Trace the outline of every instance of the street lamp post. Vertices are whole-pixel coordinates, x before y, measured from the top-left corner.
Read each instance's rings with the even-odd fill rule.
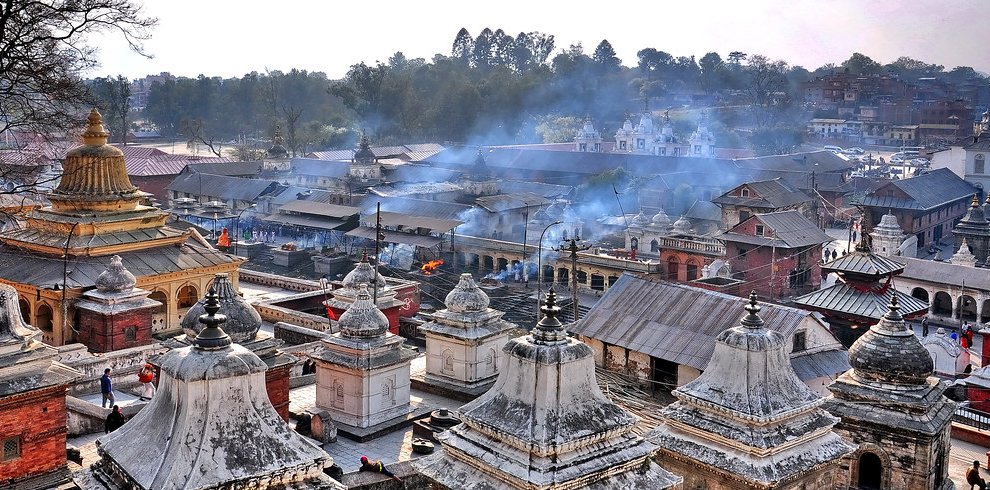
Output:
[[[526,207],[523,213],[524,221],[524,226],[522,254],[522,265],[524,287],[528,288],[528,271],[526,265],[526,258],[528,230],[528,203],[524,202],[524,204]]]
[[[235,232],[234,241],[234,255],[237,255],[237,244],[239,240],[239,224],[242,214],[249,209],[255,208],[257,204],[253,203],[248,206],[240,211],[237,216],[235,223],[235,227],[234,234]]]
[[[542,267],[542,241],[547,230],[554,225],[561,224],[562,222],[558,220],[551,223],[546,226],[540,236],[538,247],[538,288],[536,306],[536,320],[539,321],[539,315],[541,298],[543,270]]]

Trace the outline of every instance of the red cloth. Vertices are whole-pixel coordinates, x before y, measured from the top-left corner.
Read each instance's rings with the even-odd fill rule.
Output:
[[[337,321],[337,317],[334,313],[330,306],[326,306],[326,310],[328,318],[331,320]]]

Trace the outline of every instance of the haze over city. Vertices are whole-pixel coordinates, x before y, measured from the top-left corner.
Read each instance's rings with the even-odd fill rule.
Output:
[[[507,34],[538,31],[556,36],[556,52],[580,42],[589,54],[602,39],[608,39],[625,66],[635,66],[637,51],[650,46],[677,56],[702,56],[711,50],[724,56],[731,51],[759,54],[813,70],[828,63],[839,64],[857,51],[885,64],[903,55],[945,67],[968,66],[990,74],[990,44],[985,42],[986,3],[977,0],[892,2],[759,0],[742,2],[666,2],[588,5],[577,2],[529,2],[513,0],[487,5],[448,1],[420,2],[378,1],[372,10],[364,2],[313,2],[293,0],[281,2],[177,1],[144,3],[145,13],[160,20],[146,46],[155,59],[146,59],[130,52],[119,36],[109,35],[101,44],[101,64],[91,76],[122,75],[133,78],[169,70],[175,76],[207,76],[238,77],[252,71],[300,69],[325,72],[331,78],[341,78],[352,64],[386,59],[398,50],[408,57],[431,59],[435,53],[448,55],[455,33],[463,26],[474,36],[486,27],[503,29]]]

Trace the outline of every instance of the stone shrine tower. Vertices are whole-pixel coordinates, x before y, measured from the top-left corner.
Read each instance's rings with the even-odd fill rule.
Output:
[[[324,474],[322,470],[332,464],[332,458],[313,443],[296,433],[279,417],[265,395],[264,376],[266,365],[258,356],[233,342],[221,327],[227,318],[217,313],[220,307],[216,293],[211,288],[200,320],[205,326],[190,346],[172,350],[162,357],[158,391],[147,406],[121,428],[97,440],[97,449],[101,459],[76,475],[75,483],[82,488],[169,490],[231,488],[270,489],[344,489],[341,485]]]
[[[329,411],[334,421],[340,424],[362,429],[402,417],[410,412],[410,363],[416,353],[402,348],[403,338],[388,332],[389,320],[373,303],[366,285],[362,285],[353,304],[341,315],[338,324],[340,331],[323,340],[323,350],[312,355],[317,364],[316,381],[316,406]]]
[[[879,225],[874,228],[870,233],[873,253],[887,257],[902,255],[899,250],[906,237],[902,229],[898,224],[896,216],[889,212],[881,218]],[[913,257],[917,254],[916,246],[911,250],[905,250],[904,256]]]
[[[139,288],[135,288],[136,278],[123,266],[121,256],[114,255],[110,260],[110,266],[96,280],[96,289],[83,293],[83,299],[75,304],[79,317],[79,341],[94,352],[107,352],[145,345],[152,343],[152,311],[162,306],[160,302],[147,298],[150,292]]]
[[[754,489],[836,489],[838,464],[854,448],[830,430],[838,420],[822,409],[824,399],[800,380],[791,366],[784,337],[780,333],[766,328],[758,313],[761,309],[753,292],[740,326],[723,331],[718,337],[716,347],[706,370],[695,380],[673,391],[678,401],[664,408],[660,413],[666,421],[647,437],[660,447],[660,457],[670,471],[685,475],[685,488]]]
[[[603,140],[599,131],[595,129],[590,117],[585,119],[582,129],[578,131],[574,139],[576,146],[576,151],[581,152],[604,152]]]
[[[836,432],[858,448],[843,461],[841,487],[880,489],[929,489],[940,490],[953,488],[953,483],[947,476],[950,441],[950,424],[956,404],[942,396],[947,384],[933,376],[933,361],[928,352],[902,318],[897,297],[892,297],[886,315],[858,339],[849,350],[850,369],[829,386],[834,396],[827,401],[827,409],[842,420],[835,427]]]
[[[569,337],[557,317],[560,310],[555,304],[555,294],[552,288],[542,309],[545,316],[530,335],[510,340],[503,350],[505,354],[497,382],[487,393],[459,409],[460,424],[438,435],[444,448],[414,463],[422,474],[441,489],[583,489],[614,490],[674,488],[682,481],[650,460],[655,447],[632,432],[635,417],[604,397],[597,384],[592,349],[585,344]]]
[[[983,208],[974,194],[969,211],[955,226],[952,230],[956,248],[960,247],[963,242],[967,243],[969,250],[976,258],[977,263],[982,265],[986,262],[990,248],[990,224],[985,217]]]
[[[24,322],[19,308],[17,294],[13,287],[0,284],[0,487],[22,489],[46,489],[56,487],[71,480],[71,476],[66,465],[66,392],[68,384],[83,374],[56,361],[57,350],[41,342],[42,332]]]
[[[465,195],[473,197],[480,197],[494,195],[498,194],[498,183],[486,162],[483,150],[479,147],[473,166],[466,174],[461,182]]]
[[[362,134],[359,144],[359,148],[355,153],[352,159],[349,170],[349,177],[359,186],[364,187],[368,187],[379,184],[383,181],[381,168],[377,160],[377,158],[371,150],[369,140],[365,134]]]
[[[418,330],[426,336],[427,361],[425,383],[477,396],[488,390],[496,380],[502,349],[508,339],[509,331],[517,326],[502,319],[504,313],[489,307],[490,301],[488,295],[477,286],[470,273],[462,273],[458,283],[445,298],[446,308],[435,313],[432,321],[420,326]]]
[[[376,307],[388,317],[389,331],[394,334],[398,334],[399,319],[402,308],[406,306],[404,302],[396,298],[397,292],[387,285],[383,276],[370,264],[367,252],[365,252],[360,262],[342,280],[342,287],[332,290],[332,297],[323,304],[333,313],[334,318],[339,318],[356,300],[361,287],[366,285],[372,293],[377,286],[377,298]]]
[[[288,422],[289,415],[289,387],[290,369],[297,362],[295,356],[283,353],[279,348],[285,343],[269,334],[261,331],[262,319],[257,310],[236,291],[227,274],[216,274],[212,286],[215,291],[220,308],[219,313],[225,316],[224,330],[234,342],[246,348],[261,358],[266,363],[265,382],[269,400],[281,417]],[[204,298],[192,306],[184,317],[181,323],[185,336],[176,338],[174,345],[169,342],[168,347],[179,347],[190,344],[204,327],[199,321],[199,317],[206,313],[205,307],[208,298]]]

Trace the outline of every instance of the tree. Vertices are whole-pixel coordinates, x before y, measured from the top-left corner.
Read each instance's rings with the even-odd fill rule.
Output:
[[[467,30],[466,28],[461,28],[456,35],[453,44],[451,52],[451,57],[465,66],[469,65],[474,43],[474,40]]]
[[[725,65],[719,54],[714,52],[709,52],[702,57],[699,61],[700,76],[699,81],[701,86],[707,93],[711,94],[721,88],[725,79]]]
[[[24,0],[6,0],[0,4],[0,132],[11,130],[33,131],[45,135],[66,131],[80,125],[79,104],[87,99],[87,91],[80,74],[96,65],[96,49],[87,43],[93,35],[109,32],[118,32],[135,52],[144,55],[143,42],[150,37],[149,30],[157,23],[156,19],[143,16],[140,8],[128,0],[50,0],[43,2]]]
[[[604,68],[604,72],[617,72],[621,67],[621,61],[617,56],[612,46],[607,40],[603,39],[596,48],[593,54],[592,59]]]
[[[842,67],[848,70],[850,74],[861,75],[873,75],[882,73],[883,68],[880,64],[867,56],[857,52],[852,54],[849,59],[842,63]]]
[[[565,143],[573,141],[576,133],[583,127],[583,120],[573,116],[559,116],[547,115],[539,118],[539,122],[535,130],[537,134],[541,136],[543,143]]]
[[[128,128],[127,121],[130,110],[129,99],[131,95],[130,84],[127,78],[120,75],[116,77],[110,76],[94,79],[90,86],[90,93],[92,104],[99,108],[113,139],[126,144]]]
[[[729,63],[735,65],[741,65],[742,62],[746,60],[747,54],[740,51],[731,51],[727,57]]]
[[[362,62],[352,66],[343,81],[333,83],[328,90],[330,94],[341,98],[344,104],[364,119],[366,123],[379,124],[382,113],[381,103],[383,94],[382,90],[389,68],[379,61],[375,66],[369,66]]]

